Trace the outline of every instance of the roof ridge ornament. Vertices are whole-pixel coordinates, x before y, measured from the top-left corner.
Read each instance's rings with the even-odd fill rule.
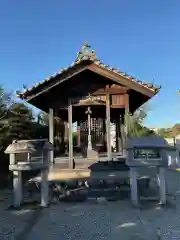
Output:
[[[76,56],[75,62],[85,60],[89,60],[96,61],[100,59],[96,56],[96,54],[95,50],[91,49],[91,47],[88,43],[88,41],[85,41],[79,52],[77,54],[77,58]]]
[[[87,40],[86,39],[83,46],[86,47],[91,48],[91,46],[89,45]]]

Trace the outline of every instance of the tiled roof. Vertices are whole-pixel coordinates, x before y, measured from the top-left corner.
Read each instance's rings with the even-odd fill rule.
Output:
[[[74,62],[67,68],[63,68],[58,72],[54,74],[49,77],[44,79],[38,83],[29,88],[25,88],[27,87],[23,86],[23,91],[17,91],[17,96],[22,97],[20,98],[25,98],[26,94],[29,93],[38,87],[39,87],[45,83],[46,83],[61,75],[62,74],[67,72],[76,66],[83,62],[88,61],[94,64],[95,64],[101,68],[108,70],[126,78],[127,79],[131,80],[133,82],[137,83],[137,84],[146,88],[154,92],[154,94],[158,92],[160,88],[160,86],[157,86],[153,84],[146,83],[137,79],[132,76],[127,74],[127,73],[121,71],[117,68],[112,67],[101,62],[97,56],[95,51],[91,49],[91,46],[89,46],[87,41],[86,41],[79,52],[78,53],[76,58]]]

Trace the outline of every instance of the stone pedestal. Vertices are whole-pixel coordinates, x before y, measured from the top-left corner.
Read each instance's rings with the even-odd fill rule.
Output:
[[[159,188],[160,204],[166,204],[166,180],[165,182],[166,176],[165,177],[166,172],[166,168],[164,167],[159,167],[157,177],[157,179],[159,187]]]
[[[137,179],[137,172],[135,167],[131,167],[133,168],[130,168],[130,179],[131,195],[131,201],[134,206],[138,206],[139,204],[138,194]]]
[[[13,171],[13,206],[15,207],[19,207],[21,205],[22,201],[22,172],[20,171]]]
[[[54,144],[54,112],[52,108],[50,108],[49,111],[49,142],[52,144]],[[54,153],[53,149],[50,153],[50,160],[53,165],[54,162]]]
[[[49,203],[49,194],[48,179],[48,171],[49,173],[48,169],[43,169],[41,172],[41,206],[43,207],[47,207]]]

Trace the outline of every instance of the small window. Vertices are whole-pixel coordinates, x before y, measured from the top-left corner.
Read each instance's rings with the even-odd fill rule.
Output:
[[[134,158],[137,159],[147,159],[160,158],[160,152],[158,150],[148,149],[137,149],[135,150],[134,151]]]

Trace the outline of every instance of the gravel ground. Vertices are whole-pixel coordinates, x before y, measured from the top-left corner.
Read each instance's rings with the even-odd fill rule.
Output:
[[[171,171],[168,171],[167,175],[168,199],[169,203],[166,207],[162,208],[158,205],[152,204],[142,209],[133,209],[128,201],[107,202],[99,203],[91,203],[87,202],[79,204],[75,204],[69,203],[70,204],[60,203],[44,210],[41,218],[33,228],[27,238],[29,240],[44,239],[77,240],[88,240],[92,239],[97,240],[101,239],[114,240],[122,239],[127,240],[131,239],[136,240],[161,239],[165,240],[180,239],[180,173]]]
[[[2,190],[4,191],[0,191],[0,240],[6,240],[21,239],[25,232],[26,232],[32,228],[34,221],[37,217],[37,215],[40,215],[37,210],[29,207],[19,210],[11,210],[10,211],[9,206],[11,202],[11,191],[7,190]]]
[[[23,239],[20,237],[24,235],[24,231],[27,227],[29,228],[30,223],[34,217],[34,215],[35,211],[29,210],[13,211],[9,211],[0,211],[0,240],[21,239]]]
[[[169,203],[166,207],[162,208],[154,204],[149,205],[142,209],[133,209],[129,201],[123,200],[115,202],[108,202],[94,203],[90,202],[78,203],[60,203],[52,205],[50,207],[38,212],[24,210],[16,212],[6,211],[1,207],[0,210],[0,239],[11,239],[44,240],[48,239],[73,240],[88,240],[92,239],[97,240],[104,239],[111,240],[131,240],[147,240],[152,239],[173,240],[180,239],[180,173],[171,171],[168,171],[167,176],[168,197]]]

